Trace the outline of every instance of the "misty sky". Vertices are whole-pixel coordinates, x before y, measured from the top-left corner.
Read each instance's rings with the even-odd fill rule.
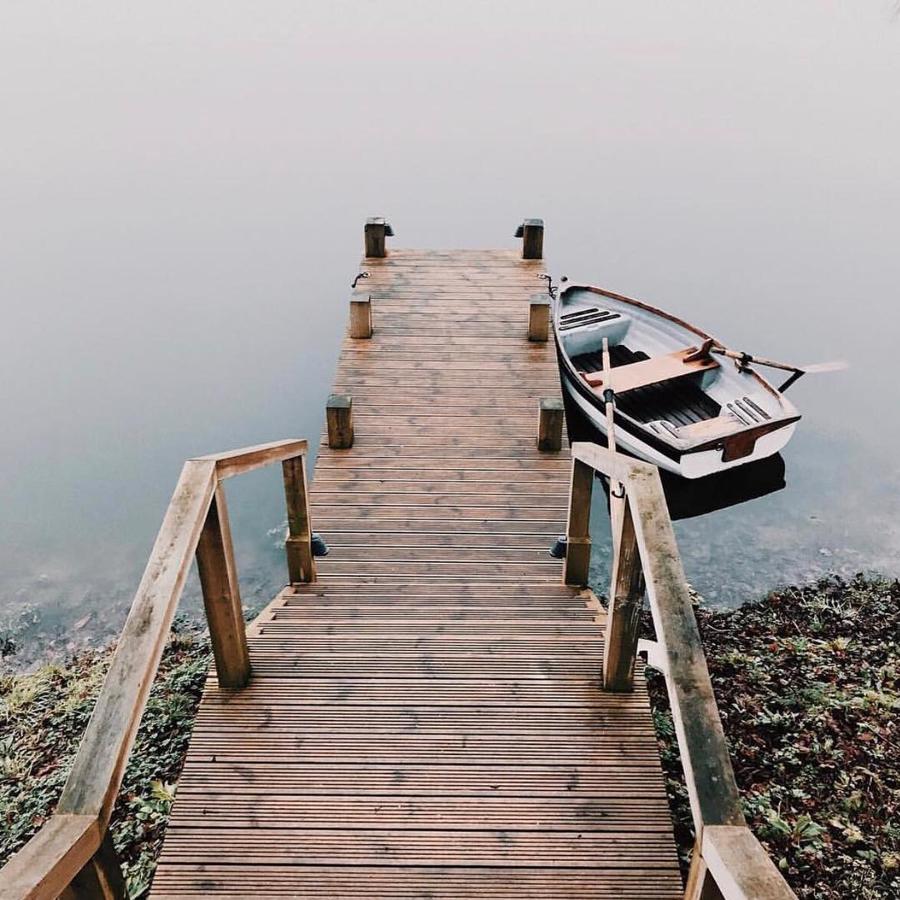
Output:
[[[388,215],[403,246],[513,246],[512,231],[524,215],[545,217],[550,270],[647,300],[685,316],[735,346],[801,363],[841,357],[853,364],[848,374],[801,380],[792,397],[806,415],[788,466],[798,472],[814,453],[816,482],[800,479],[794,499],[822,516],[855,517],[884,533],[897,483],[898,401],[896,366],[900,336],[900,23],[890,1],[676,2],[328,2],[55,3],[5,0],[0,11],[0,545],[0,565],[7,578],[86,565],[143,562],[184,457],[282,437],[318,435],[367,215]],[[277,486],[261,479],[237,490],[262,525],[280,520]]]

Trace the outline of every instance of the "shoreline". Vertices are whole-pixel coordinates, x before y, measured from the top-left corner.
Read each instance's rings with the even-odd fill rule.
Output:
[[[894,720],[900,708],[900,581],[881,577],[831,575],[798,587],[784,588],[734,610],[711,608],[698,602],[696,615],[748,822],[800,898],[879,900],[900,895],[900,732]],[[112,646],[78,652],[64,665],[49,663],[33,672],[0,674],[0,722],[6,736],[0,740],[0,865],[37,830],[54,807],[113,650]],[[113,819],[112,833],[133,898],[144,896],[150,885],[211,657],[208,641],[202,629],[180,617],[173,627],[130,760]],[[694,841],[663,677],[647,668],[647,679],[680,858],[684,867]]]

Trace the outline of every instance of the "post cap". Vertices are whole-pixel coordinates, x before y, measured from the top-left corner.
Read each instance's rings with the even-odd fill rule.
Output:
[[[540,218],[526,218],[520,226],[519,225],[513,237],[520,238],[524,236],[524,229],[527,227],[531,227],[544,228],[544,221]]]
[[[392,227],[384,217],[369,217],[366,221],[366,226],[377,226],[379,225],[384,227],[386,236],[395,236]]]
[[[540,401],[540,410],[564,410],[564,405],[561,398],[542,398]]]
[[[530,306],[550,306],[550,298],[548,294],[536,294],[531,297],[530,302]]]
[[[332,394],[328,397],[327,404],[327,408],[335,409],[346,408],[350,408],[352,405],[352,399],[350,395]]]

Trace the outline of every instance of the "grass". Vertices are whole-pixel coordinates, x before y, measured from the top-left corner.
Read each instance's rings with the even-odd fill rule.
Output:
[[[777,591],[761,601],[732,611],[697,608],[697,618],[747,820],[800,898],[873,900],[900,897],[900,596],[900,582],[859,576],[849,581],[830,576],[808,586]],[[694,839],[663,678],[648,671],[654,714],[682,860],[686,861]]]
[[[730,612],[698,607],[697,617],[748,821],[800,898],[879,900],[900,896],[900,582],[859,576],[847,582],[833,576],[804,587],[777,591],[761,601]],[[109,648],[77,655],[67,666],[49,665],[31,674],[0,677],[0,865],[42,825],[55,806],[111,657]],[[118,798],[111,831],[133,899],[144,896],[150,884],[210,658],[208,642],[200,632],[181,623],[170,637]],[[649,680],[659,741],[682,859],[686,862],[694,837],[663,680],[650,672]]]
[[[67,666],[48,665],[33,673],[0,676],[0,866],[39,829],[55,807],[113,652],[107,649],[77,654]],[[113,840],[119,854],[131,898],[145,897],[151,880],[210,659],[209,645],[202,633],[181,624],[172,632],[163,656],[119,794],[111,826]]]

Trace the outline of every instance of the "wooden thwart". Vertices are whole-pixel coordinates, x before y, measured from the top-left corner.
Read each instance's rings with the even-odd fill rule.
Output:
[[[689,348],[669,354],[613,368],[609,377],[604,373],[582,373],[586,382],[593,388],[610,387],[618,394],[659,383],[674,380],[719,367],[719,363],[709,356],[689,359],[695,352],[695,348]]]

